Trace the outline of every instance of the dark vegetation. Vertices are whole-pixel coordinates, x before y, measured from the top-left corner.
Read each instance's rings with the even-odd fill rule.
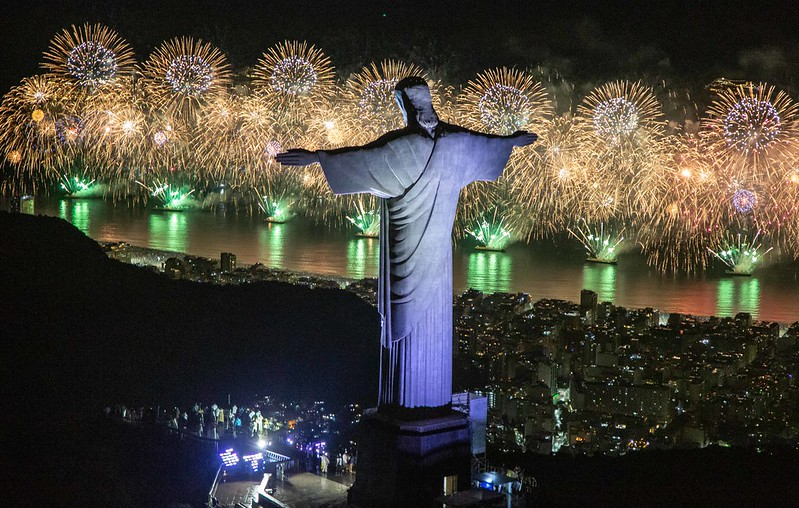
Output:
[[[120,400],[132,404],[188,402],[196,399],[221,402],[229,392],[236,400],[258,393],[339,403],[376,400],[379,321],[374,309],[352,294],[336,290],[314,290],[282,283],[260,283],[225,286],[171,280],[148,270],[110,260],[94,242],[62,219],[0,213],[0,332],[6,338],[3,359],[4,386],[15,386],[49,403],[97,407]]]
[[[198,492],[208,487],[206,454],[184,445],[176,446],[95,423],[103,407],[121,401],[129,406],[182,405],[196,401],[224,403],[229,392],[233,401],[247,401],[259,393],[288,399],[324,400],[332,406],[353,402],[372,403],[376,400],[379,321],[374,309],[354,295],[339,290],[314,290],[282,283],[256,283],[237,286],[222,286],[170,280],[163,275],[108,259],[97,244],[62,219],[0,213],[0,368],[3,410],[8,415],[2,435],[3,491],[6,500],[19,494],[26,506],[43,499],[85,502],[85,506],[156,506],[170,502],[196,501]]]

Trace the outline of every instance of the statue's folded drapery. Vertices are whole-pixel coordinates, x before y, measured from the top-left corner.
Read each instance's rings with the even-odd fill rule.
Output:
[[[383,321],[382,340],[380,404],[394,404],[405,407],[442,406],[450,402],[452,393],[452,262],[451,233],[460,191],[462,187],[476,180],[494,180],[500,176],[511,154],[514,142],[507,137],[489,136],[439,122],[432,137],[424,130],[409,128],[393,131],[366,146],[318,152],[321,165],[332,191],[337,194],[370,193],[381,198],[379,308]]]

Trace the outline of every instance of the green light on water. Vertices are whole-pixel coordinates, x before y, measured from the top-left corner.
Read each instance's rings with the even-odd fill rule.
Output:
[[[77,228],[89,237],[90,216],[89,211],[89,203],[78,200],[62,200],[59,205],[59,217],[71,223]]]
[[[510,257],[502,253],[494,252],[474,252],[469,255],[468,262],[467,283],[469,287],[486,293],[503,292],[510,292],[512,273],[512,261]]]
[[[269,267],[283,269],[284,267],[284,255],[286,226],[278,223],[269,223],[265,225],[264,231],[259,235],[259,242],[260,246],[259,259]]]
[[[759,314],[760,298],[760,293],[759,280],[756,278],[746,278],[736,277],[734,278],[724,278],[718,281],[717,296],[717,306],[716,313],[720,316],[731,316],[738,312],[747,312],[755,316]]]
[[[617,267],[614,265],[591,263],[585,263],[583,266],[583,281],[582,288],[588,289],[597,293],[598,301],[605,301],[614,302],[615,298],[617,274]]]
[[[186,253],[188,245],[188,221],[187,216],[180,213],[163,214],[151,213],[149,216],[149,246],[153,248]]]
[[[375,239],[369,238],[358,238],[349,240],[347,247],[347,277],[358,279],[374,276],[376,272],[376,267],[379,262],[379,243]]]
[[[760,293],[759,280],[756,278],[748,278],[745,280],[740,281],[739,295],[738,302],[739,311],[748,312],[755,316],[759,313],[760,299]]]
[[[730,278],[724,278],[718,282],[717,293],[717,309],[716,313],[721,316],[730,315],[734,308],[735,281]]]

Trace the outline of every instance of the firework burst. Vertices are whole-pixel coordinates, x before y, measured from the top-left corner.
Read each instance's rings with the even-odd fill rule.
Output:
[[[643,85],[639,82],[615,81],[596,88],[585,98],[578,108],[578,115],[592,126],[594,135],[614,147],[626,141],[642,140],[657,132],[662,125],[662,114],[660,105],[651,88]]]
[[[528,239],[555,235],[564,229],[565,225],[576,221],[578,217],[593,216],[593,210],[586,199],[593,183],[590,172],[590,161],[583,150],[589,143],[589,134],[583,124],[566,117],[558,117],[547,123],[544,129],[539,132],[539,141],[526,157],[514,159],[514,163],[507,169],[511,187],[509,191],[513,208],[510,218],[512,228]]]
[[[190,147],[193,131],[190,126],[185,123],[182,118],[156,111],[150,114],[146,120],[146,130],[143,134],[142,150],[146,155],[146,165],[153,168],[157,171],[164,171],[179,167],[184,168],[189,166],[193,155]]]
[[[651,203],[641,209],[634,222],[638,241],[647,257],[647,262],[661,271],[691,271],[705,269],[707,262],[707,248],[716,238],[726,220],[725,206],[722,197],[725,193],[724,183],[719,174],[713,154],[707,151],[699,136],[680,136],[670,140],[672,151],[671,158],[663,167],[659,184],[650,189]]]
[[[60,188],[65,191],[68,196],[73,197],[83,197],[91,192],[96,180],[86,177],[69,175],[65,175],[61,177]]]
[[[281,126],[281,141],[290,146],[306,142],[305,138],[311,130],[311,125],[319,110],[325,107],[335,90],[334,69],[328,57],[318,48],[305,42],[293,41],[285,41],[267,50],[252,72],[254,90],[267,100],[273,124]]]
[[[324,106],[317,109],[310,121],[309,130],[310,135],[305,138],[304,142],[306,146],[317,148],[334,148],[344,146],[352,137],[352,133],[348,131],[348,127],[347,123],[344,119],[345,109],[342,105],[343,101],[333,99]]]
[[[758,263],[762,262],[762,257],[772,250],[771,247],[761,252],[762,246],[759,240],[761,233],[759,230],[750,240],[746,234],[739,233],[735,235],[727,234],[719,243],[715,248],[708,248],[708,251],[716,258],[722,261],[727,267],[727,273],[731,275],[751,275]]]
[[[267,222],[276,223],[284,223],[290,219],[295,215],[294,209],[295,199],[288,187],[272,185],[270,181],[262,190],[254,189],[257,196],[257,206],[264,215]]]
[[[86,132],[83,144],[86,148],[82,155],[90,166],[103,169],[104,179],[120,180],[128,185],[133,185],[133,179],[139,177],[142,170],[147,166],[150,152],[147,148],[148,119],[143,110],[142,97],[128,87],[118,89],[112,94],[90,104],[85,111]]]
[[[69,162],[76,146],[84,132],[82,120],[71,112],[70,101],[72,86],[63,80],[51,75],[26,78],[3,97],[0,107],[0,144],[3,148],[4,157],[16,170],[20,177],[22,172],[26,172],[35,180],[49,180],[58,178],[57,166]]]
[[[397,82],[406,77],[413,76],[425,77],[423,71],[414,65],[392,60],[385,60],[377,64],[373,63],[351,77],[347,82],[344,88],[343,97],[347,104],[346,119],[348,123],[348,130],[354,134],[358,143],[369,141],[381,133],[403,127],[404,123],[395,99],[394,90]]]
[[[578,122],[583,123],[592,135],[590,144],[584,148],[589,152],[590,176],[594,183],[589,187],[588,202],[593,202],[595,208],[606,211],[603,221],[615,217],[625,221],[633,219],[654,202],[654,196],[661,183],[668,158],[668,144],[664,134],[661,108],[651,88],[644,86],[639,82],[615,81],[596,88],[582,101],[577,110]]]
[[[292,101],[296,100],[309,99],[313,101],[324,100],[333,91],[334,79],[334,69],[328,57],[319,49],[312,45],[308,46],[307,42],[285,41],[265,52],[253,71],[254,83],[256,90],[279,96],[284,100]]]
[[[492,213],[488,213],[474,223],[471,228],[466,228],[466,233],[477,241],[476,249],[481,250],[504,252],[505,248],[514,240],[513,234],[506,226],[506,221],[504,216],[497,207]]]
[[[225,93],[230,81],[230,71],[224,55],[209,43],[187,37],[170,39],[156,49],[143,66],[142,71],[144,85],[151,96],[153,105],[157,108],[189,118],[193,118],[197,110],[206,103]]]
[[[354,206],[355,213],[346,217],[348,221],[354,225],[358,231],[355,236],[369,238],[378,238],[380,229],[380,215],[379,211],[375,206],[374,200],[355,199]]]
[[[224,94],[210,101],[200,112],[197,123],[199,134],[193,144],[196,159],[199,166],[205,168],[209,179],[217,181],[230,181],[245,169],[246,157],[242,150],[240,139],[241,117],[240,119],[241,101],[239,97]]]
[[[602,223],[597,227],[591,228],[584,221],[573,228],[567,228],[569,234],[580,242],[586,250],[586,261],[615,264],[620,253],[623,251],[625,239],[624,234],[626,228],[622,227],[616,232],[613,228]]]
[[[137,184],[148,191],[151,197],[155,199],[160,204],[153,209],[163,211],[183,211],[195,205],[194,201],[189,197],[194,193],[194,189],[188,190],[183,186],[170,184],[169,182],[163,181],[156,179],[152,187],[140,181],[136,181]]]
[[[78,87],[91,91],[99,89],[115,82],[119,77],[130,75],[135,65],[134,54],[128,44],[114,31],[100,24],[86,24],[79,27],[73,26],[69,29],[65,29],[53,38],[48,49],[44,54],[42,66],[54,75],[65,79]]]
[[[799,127],[797,123],[797,106],[786,93],[762,83],[757,85],[751,84],[732,87],[720,91],[717,98],[710,106],[703,127],[709,146],[718,156],[722,165],[729,176],[740,181],[758,182],[771,177],[775,169],[796,150]]]
[[[485,71],[469,82],[460,98],[463,112],[463,118],[467,126],[476,130],[502,135],[508,135],[520,130],[539,131],[553,112],[553,108],[547,97],[544,87],[530,75],[519,70],[502,67]]]

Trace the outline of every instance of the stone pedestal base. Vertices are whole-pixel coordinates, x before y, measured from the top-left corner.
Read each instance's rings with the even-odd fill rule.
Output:
[[[468,416],[453,410],[444,416],[422,420],[404,421],[384,415],[373,409],[367,411],[358,430],[358,460],[356,468],[356,480],[348,494],[349,505],[360,507],[381,506],[423,507],[436,506],[434,500],[443,496],[444,477],[457,476],[457,484],[460,489],[468,488],[470,480],[471,450]]]

